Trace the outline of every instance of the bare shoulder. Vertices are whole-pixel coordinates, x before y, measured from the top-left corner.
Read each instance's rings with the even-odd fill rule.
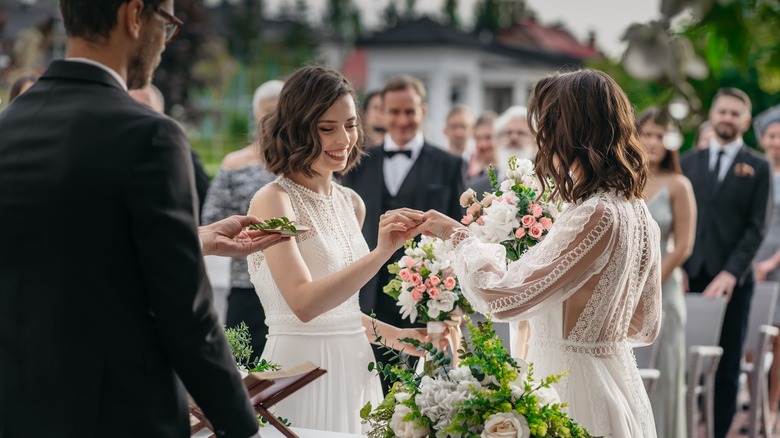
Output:
[[[692,186],[688,178],[681,174],[670,174],[668,177],[668,185],[670,193],[672,197],[677,196],[684,196],[693,192]]]
[[[275,183],[269,183],[255,193],[250,203],[249,214],[257,217],[261,219],[266,219],[274,217],[286,217],[292,220],[296,219],[295,215],[289,195],[285,189]]]
[[[255,154],[255,148],[251,145],[230,153],[225,156],[220,166],[225,169],[237,169],[249,166],[260,162]]]

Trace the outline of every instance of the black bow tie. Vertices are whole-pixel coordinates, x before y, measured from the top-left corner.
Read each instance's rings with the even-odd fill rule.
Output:
[[[385,150],[384,152],[387,157],[391,158],[398,154],[405,155],[406,157],[411,159],[412,155],[412,151],[410,150]]]

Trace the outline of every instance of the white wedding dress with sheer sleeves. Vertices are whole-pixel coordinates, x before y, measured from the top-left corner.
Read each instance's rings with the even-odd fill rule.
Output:
[[[383,400],[382,389],[378,376],[368,370],[368,364],[375,359],[363,326],[358,291],[342,304],[307,323],[301,322],[290,309],[277,287],[262,252],[248,256],[250,277],[265,311],[269,334],[262,358],[287,368],[309,361],[325,369],[327,373],[281,402],[272,409],[275,415],[288,419],[294,427],[346,433],[361,433],[360,409],[369,401],[375,406]],[[369,252],[356,218],[351,196],[347,189],[335,183],[330,196],[318,194],[282,176],[273,181],[289,194],[298,225],[307,226],[310,230],[296,237],[296,243],[314,281],[343,269]]]
[[[536,378],[568,370],[568,374],[556,387],[563,401],[569,403],[568,413],[594,436],[645,438],[656,437],[652,411],[631,347],[651,343],[659,331],[661,314],[661,299],[659,230],[642,200],[629,200],[613,193],[601,192],[586,200],[570,205],[555,222],[545,240],[530,249],[517,261],[507,265],[503,246],[482,243],[467,232],[459,231],[451,238],[456,250],[454,267],[466,295],[480,313],[491,313],[497,320],[512,321],[529,319],[532,327],[528,358],[533,363]]]

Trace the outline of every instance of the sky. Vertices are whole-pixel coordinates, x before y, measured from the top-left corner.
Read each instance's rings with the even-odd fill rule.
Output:
[[[645,22],[659,17],[660,0],[526,0],[527,4],[537,12],[539,21],[544,24],[548,24],[560,21],[581,41],[585,41],[590,30],[596,31],[598,45],[607,55],[617,57],[622,53],[623,45],[620,40],[624,30],[633,22]],[[369,29],[379,24],[382,11],[389,0],[353,0],[362,13],[363,22]],[[417,0],[416,9],[421,12],[440,14],[444,0]],[[472,23],[474,5],[478,0],[459,0],[460,17],[467,23]],[[324,15],[327,0],[307,0],[313,21]],[[292,4],[294,0],[265,0],[268,9],[272,14],[280,4]],[[398,3],[402,5],[406,2],[402,0]]]

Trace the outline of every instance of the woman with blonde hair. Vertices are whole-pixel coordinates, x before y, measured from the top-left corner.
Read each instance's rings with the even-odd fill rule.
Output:
[[[632,346],[650,344],[659,332],[661,312],[661,259],[659,229],[648,211],[642,196],[648,173],[647,158],[636,135],[631,105],[615,81],[600,71],[584,70],[548,76],[535,84],[527,112],[539,150],[535,162],[536,173],[543,182],[549,176],[554,183],[553,195],[570,203],[551,228],[545,239],[507,266],[503,245],[482,243],[458,223],[437,212],[427,211],[423,232],[449,240],[455,249],[454,267],[465,292],[478,311],[492,313],[496,319],[506,321],[530,320],[531,332],[528,360],[534,364],[535,374],[542,376],[568,371],[568,376],[555,386],[572,417],[595,436],[646,438],[656,436],[652,411],[633,356]]]

